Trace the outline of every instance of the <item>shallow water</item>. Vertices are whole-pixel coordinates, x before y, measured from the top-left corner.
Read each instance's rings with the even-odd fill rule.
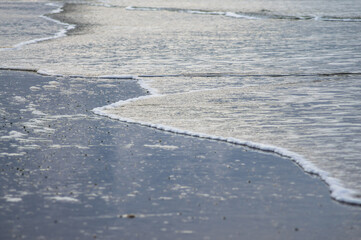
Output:
[[[317,178],[305,174],[287,158],[281,158],[273,154],[259,152],[237,145],[173,134],[134,124],[128,124],[95,115],[91,111],[94,107],[104,105],[117,96],[125,99],[147,94],[132,80],[61,77],[45,77],[34,73],[11,71],[0,71],[0,110],[1,114],[0,141],[0,239],[145,239],[149,238],[164,239],[253,239],[305,239],[358,239],[361,233],[361,209],[331,201],[327,187]]]
[[[306,170],[320,174],[332,188],[334,198],[343,201],[360,203],[360,158],[361,140],[360,97],[361,25],[360,19],[361,5],[358,1],[233,1],[158,1],[98,1],[84,2],[80,5],[66,5],[68,13],[57,18],[75,21],[84,30],[66,37],[24,46],[19,50],[2,51],[0,57],[1,67],[34,69],[53,74],[92,76],[111,75],[139,75],[150,91],[161,96],[134,101],[106,111],[115,117],[131,119],[135,121],[168,126],[185,131],[238,139],[276,146],[299,154],[300,163]],[[55,27],[48,34],[53,34],[58,31]]]

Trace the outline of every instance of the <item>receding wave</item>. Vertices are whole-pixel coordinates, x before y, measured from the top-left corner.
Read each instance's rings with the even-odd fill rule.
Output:
[[[27,45],[41,42],[51,40],[62,37],[66,36],[66,33],[71,30],[75,28],[75,25],[62,22],[58,20],[52,18],[47,15],[42,15],[38,17],[45,19],[47,21],[53,22],[59,25],[64,26],[64,28],[57,32],[52,35],[42,37],[24,41],[15,44],[15,45],[8,47],[0,47],[0,51],[16,50],[22,48],[22,47]],[[63,5],[59,4],[49,3],[46,5],[50,6],[55,7],[57,8],[55,9],[49,13],[49,15],[59,13],[63,11]]]
[[[330,21],[355,22],[361,22],[361,17],[348,17],[326,16],[297,16],[287,15],[275,14],[268,10],[263,10],[259,12],[232,12],[218,11],[214,11],[195,9],[168,8],[158,7],[144,7],[130,6],[125,8],[128,10],[139,11],[164,11],[184,13],[195,14],[219,15],[227,17],[244,19],[257,20],[264,19],[287,20],[307,20]]]
[[[263,86],[210,89],[171,94],[155,91],[150,84],[153,80],[147,83],[139,79],[141,86],[149,90],[151,95],[120,101],[106,106],[93,109],[94,113],[129,123],[134,123],[174,133],[215,140],[242,145],[261,150],[275,153],[292,159],[303,168],[306,172],[320,176],[330,187],[331,195],[334,199],[351,204],[361,205],[360,193],[344,185],[344,182],[340,181],[327,171],[320,168],[310,159],[308,147],[310,138],[306,137],[306,148],[300,153],[291,145],[276,139],[280,137],[277,132],[283,132],[288,130],[295,131],[294,125],[299,126],[302,121],[310,121],[309,116],[303,120],[297,115],[295,119],[290,118],[291,122],[289,126],[286,119],[282,123],[282,127],[278,126],[276,132],[271,133],[275,141],[264,141],[262,136],[267,134],[267,128],[272,127],[272,123],[260,116],[260,118],[254,117],[257,111],[254,111],[254,107],[264,109],[268,117],[273,118],[272,110],[274,106],[262,105],[263,98],[268,97],[275,98],[280,97],[281,103],[287,110],[281,108],[273,112],[277,114],[282,113],[285,118],[288,113],[294,112],[290,98],[297,97],[301,101],[300,106],[307,105],[302,111],[308,111],[314,101],[318,102],[317,96],[324,101],[329,92],[322,88],[323,84],[310,85],[299,82],[295,88],[288,88],[284,93],[285,84],[268,85],[263,87],[264,93],[259,89]],[[189,120],[184,114],[200,113],[194,109],[202,107],[208,107],[209,111],[214,112],[223,109],[236,106],[242,110],[242,115],[234,115],[238,119],[248,115],[247,105],[253,106],[249,113],[250,118],[246,117],[245,125],[234,124],[231,116],[225,114],[221,116],[223,123],[223,118],[227,119],[227,127],[231,127],[232,132],[237,131],[234,126],[238,126],[240,131],[246,131],[245,135],[233,133],[231,137],[225,132],[216,130],[211,132],[207,127],[209,123],[197,125],[191,115]],[[313,120],[306,124],[306,132],[311,131],[311,138],[323,138],[327,135],[333,135],[332,129],[325,129],[326,127]],[[349,73],[338,72],[334,73],[318,73],[311,76],[327,77],[331,76],[360,75],[360,73]],[[252,124],[259,121],[256,128],[262,128],[262,134],[255,132],[248,132],[248,129],[253,128]],[[335,110],[335,106],[328,104],[323,111],[326,115]],[[218,119],[212,114],[208,114],[210,120],[222,129],[222,125],[217,123]],[[181,125],[173,116],[174,114],[185,121],[198,126],[192,127],[183,121]],[[260,98],[262,102],[249,103],[245,100],[249,98]],[[303,92],[311,91],[317,92],[316,95],[302,97]],[[241,99],[243,106],[233,105],[236,97]],[[333,85],[338,86],[344,84],[334,81]],[[288,95],[288,91],[295,91],[294,95]],[[321,149],[328,151],[327,147],[321,145]],[[304,143],[297,140],[296,145]],[[294,139],[303,138],[302,134]],[[287,100],[291,105],[283,104]],[[258,134],[260,138],[251,138]],[[346,114],[350,119],[354,116]],[[148,116],[155,113],[155,117]],[[315,118],[322,118],[321,114]],[[247,95],[245,99],[240,96]],[[227,94],[231,97],[226,99]],[[272,74],[266,76],[277,76]],[[210,75],[203,75],[204,78]],[[220,99],[226,102],[221,103]],[[166,104],[171,101],[171,105]],[[174,109],[174,113],[169,110]],[[342,122],[345,126],[347,122]],[[211,126],[213,130],[217,128]],[[294,140],[291,136],[290,141]],[[284,74],[280,76],[289,76]],[[351,126],[352,122],[347,124]]]

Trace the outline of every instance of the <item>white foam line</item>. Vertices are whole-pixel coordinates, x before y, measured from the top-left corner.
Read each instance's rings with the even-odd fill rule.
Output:
[[[56,20],[45,15],[42,15],[38,17],[40,17],[48,21],[49,21],[65,26],[65,29],[63,29],[56,33],[52,36],[34,39],[18,43],[12,47],[8,48],[1,48],[0,51],[13,50],[17,50],[21,48],[26,45],[32,44],[44,41],[50,40],[67,36],[67,32],[75,28],[75,25],[62,22],[58,20]],[[62,5],[51,3],[46,4],[52,6],[57,6],[58,8],[50,12],[50,14],[59,13],[63,11],[63,5]]]
[[[128,123],[136,124],[149,127],[168,132],[206,139],[207,139],[225,142],[233,144],[245,146],[263,151],[276,153],[281,156],[289,158],[299,165],[305,172],[319,176],[329,187],[332,198],[340,202],[356,205],[361,205],[361,197],[359,193],[351,189],[346,188],[339,180],[329,175],[329,173],[317,167],[301,155],[290,151],[284,148],[271,145],[265,144],[229,137],[225,137],[193,132],[164,125],[141,121],[137,121],[129,118],[125,118],[114,114],[107,113],[103,110],[108,110],[144,99],[163,96],[155,93],[155,94],[124,100],[101,107],[95,108],[92,110],[95,114],[107,117]],[[147,88],[147,85],[142,85],[151,93],[157,92],[153,89]]]

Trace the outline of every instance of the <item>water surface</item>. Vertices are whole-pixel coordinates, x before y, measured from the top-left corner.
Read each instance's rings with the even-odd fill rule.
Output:
[[[360,20],[361,4],[356,0],[340,1],[221,1],[160,1],[95,1],[66,5],[66,15],[53,16],[65,21],[76,20],[79,26],[84,26],[83,30],[67,37],[27,45],[18,50],[3,51],[0,57],[1,67],[18,67],[37,70],[51,74],[91,76],[113,75],[138,75],[155,97],[130,102],[102,112],[117,118],[171,127],[178,130],[249,141],[278,147],[296,153],[302,166],[307,170],[320,174],[330,186],[334,198],[342,201],[360,203],[360,151],[361,147],[360,90],[361,24]],[[55,26],[49,33],[57,32]]]

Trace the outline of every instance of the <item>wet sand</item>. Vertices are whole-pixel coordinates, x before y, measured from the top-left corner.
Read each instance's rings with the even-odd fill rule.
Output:
[[[134,80],[57,77],[46,77],[30,72],[0,71],[1,92],[0,159],[0,239],[7,239],[236,239],[361,239],[361,207],[341,204],[331,199],[327,187],[318,177],[306,174],[289,159],[231,144],[168,133],[132,124],[128,124],[95,115],[90,111],[94,108],[108,104],[112,101],[131,98],[147,94]]]

